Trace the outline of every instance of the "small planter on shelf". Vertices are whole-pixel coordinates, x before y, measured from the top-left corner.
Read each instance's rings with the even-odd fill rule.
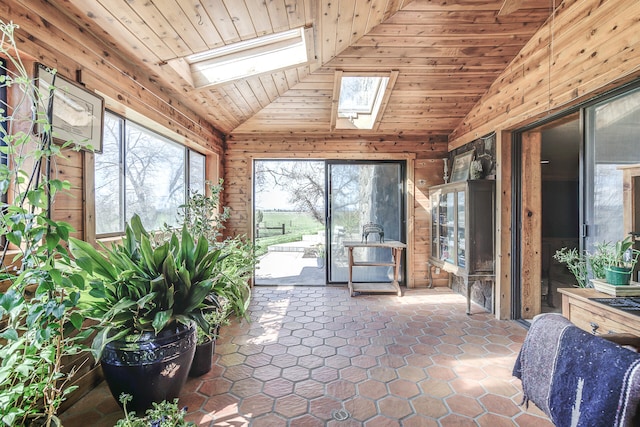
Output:
[[[610,261],[604,269],[606,282],[612,285],[619,286],[629,285],[634,268],[640,252],[633,248],[634,240],[631,235],[623,240],[617,241],[612,248]]]
[[[625,267],[610,266],[610,267],[605,268],[605,278],[607,283],[618,286],[625,285],[629,285],[632,273],[632,269]]]

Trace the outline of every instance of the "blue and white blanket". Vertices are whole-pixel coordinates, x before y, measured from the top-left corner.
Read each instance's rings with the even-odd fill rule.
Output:
[[[544,314],[535,317],[523,344],[513,370],[513,375],[521,379],[525,403],[531,401],[547,414],[556,427],[640,426],[640,415],[635,417],[640,399],[640,354],[581,330],[559,314]]]

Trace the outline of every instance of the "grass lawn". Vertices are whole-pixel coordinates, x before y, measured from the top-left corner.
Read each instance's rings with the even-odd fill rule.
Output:
[[[314,234],[324,229],[324,225],[319,222],[308,213],[302,212],[268,211],[262,211],[263,218],[260,224],[259,237],[255,241],[259,247],[258,256],[266,253],[268,246],[276,244],[298,241],[302,240],[302,235]],[[284,223],[285,234],[282,234],[282,229],[265,229],[265,227],[281,227]]]

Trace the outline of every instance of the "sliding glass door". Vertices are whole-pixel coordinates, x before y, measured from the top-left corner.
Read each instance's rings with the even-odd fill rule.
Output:
[[[334,284],[348,281],[348,255],[343,245],[343,241],[361,241],[364,224],[372,223],[380,225],[384,231],[384,239],[405,242],[404,181],[404,162],[392,161],[385,162],[375,161],[329,161],[327,165],[327,229],[328,281]],[[392,267],[377,267],[358,267],[353,270],[353,279],[357,282],[389,282],[393,276]],[[359,261],[376,262],[388,262],[392,260],[389,248],[357,248]],[[367,238],[377,239],[378,235],[374,233]]]
[[[587,227],[585,249],[591,252],[597,242],[622,240],[625,236],[623,209],[623,166],[640,163],[640,140],[638,136],[640,129],[640,90],[636,90],[595,105],[586,109],[586,142],[587,168],[586,172],[587,188],[585,196],[585,223]]]

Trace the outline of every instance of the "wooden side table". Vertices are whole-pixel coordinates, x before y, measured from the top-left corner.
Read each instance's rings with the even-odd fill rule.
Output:
[[[406,248],[406,244],[398,241],[370,242],[344,241],[343,246],[348,249],[348,285],[350,294],[353,298],[356,292],[395,293],[400,297],[402,294],[398,280],[402,255],[402,251]],[[378,283],[365,283],[353,282],[353,267],[368,267],[382,266],[390,266],[394,268],[394,277],[391,283],[386,282]],[[369,247],[388,248],[392,251],[392,262],[377,262],[355,261],[353,253],[354,248],[371,248]]]

